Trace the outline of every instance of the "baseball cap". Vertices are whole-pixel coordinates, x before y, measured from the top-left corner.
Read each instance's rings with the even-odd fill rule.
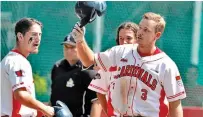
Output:
[[[69,44],[73,46],[76,46],[76,43],[74,39],[70,33],[69,35],[65,36],[64,40],[61,44],[61,45],[65,44]]]

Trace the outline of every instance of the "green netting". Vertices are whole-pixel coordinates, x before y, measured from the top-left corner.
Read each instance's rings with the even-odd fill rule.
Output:
[[[197,65],[191,65],[191,48],[193,29],[194,2],[123,2],[107,2],[107,10],[106,14],[103,18],[104,25],[101,46],[101,52],[115,45],[116,30],[119,24],[125,21],[132,21],[138,23],[144,13],[149,11],[159,13],[165,17],[167,23],[165,31],[162,37],[156,44],[169,55],[177,64],[182,76],[186,89],[188,97],[183,102],[183,106],[202,106],[203,100],[203,57],[201,53],[203,53],[203,31],[201,31],[201,36],[199,52],[199,64]],[[16,21],[23,17],[32,17],[42,21],[44,26],[39,55],[32,55],[28,58],[31,62],[36,81],[37,93],[37,98],[43,101],[49,101],[50,83],[50,72],[54,63],[63,56],[60,44],[65,35],[69,33],[74,25],[78,20],[74,12],[74,8],[75,2],[21,2],[1,2],[1,60],[15,43],[14,29],[14,25]],[[87,26],[86,36],[88,44],[93,48],[95,35],[99,34],[99,32],[95,30],[96,21]],[[203,20],[200,26],[203,27]],[[41,91],[42,87],[46,87]]]

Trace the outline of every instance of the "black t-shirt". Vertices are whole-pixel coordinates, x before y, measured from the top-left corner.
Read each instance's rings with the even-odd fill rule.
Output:
[[[95,76],[96,72],[93,70],[86,70],[82,71],[82,64],[79,60],[75,65],[71,66],[70,65],[67,60],[63,59],[62,59],[55,64],[52,70],[51,77],[52,82],[51,89],[51,99],[50,99],[52,106],[55,106],[57,100],[61,100],[63,102],[68,106],[74,117],[77,117],[84,114],[85,115],[89,115],[90,113],[92,102],[91,103],[92,100],[97,98],[96,95],[96,93],[88,89],[88,85],[89,85],[93,77]],[[84,100],[85,102],[82,101]]]

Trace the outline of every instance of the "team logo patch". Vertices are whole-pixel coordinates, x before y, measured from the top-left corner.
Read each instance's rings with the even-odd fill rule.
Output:
[[[181,76],[176,76],[176,80],[178,85],[181,86],[183,86],[183,82],[182,81]]]
[[[15,73],[17,76],[18,77],[22,77],[23,75],[23,71],[21,70],[17,71],[15,71]]]
[[[124,58],[123,58],[119,61],[124,62],[128,62],[128,60]]]
[[[176,76],[176,79],[177,81],[182,79],[181,78],[180,76]]]
[[[74,85],[74,83],[71,77],[67,82],[66,85],[66,87],[73,87]]]
[[[93,79],[95,80],[96,79],[101,79],[101,77],[99,73],[97,73],[94,77]]]

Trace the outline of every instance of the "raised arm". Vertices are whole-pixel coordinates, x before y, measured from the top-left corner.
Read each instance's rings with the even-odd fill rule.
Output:
[[[84,33],[85,35],[85,30],[84,26],[83,28],[80,28],[78,23],[77,23],[74,28],[72,32],[72,35],[76,42],[77,52],[79,58],[85,67],[88,67],[95,63],[94,58],[94,53],[87,44],[85,40]]]

